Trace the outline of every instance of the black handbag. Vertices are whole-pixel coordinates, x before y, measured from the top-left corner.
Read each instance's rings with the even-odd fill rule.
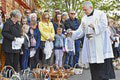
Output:
[[[41,41],[41,49],[44,49],[45,45],[45,42],[47,41]]]

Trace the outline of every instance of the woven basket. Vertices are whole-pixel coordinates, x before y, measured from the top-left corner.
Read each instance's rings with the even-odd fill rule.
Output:
[[[81,68],[76,68],[78,64],[79,63],[76,63],[73,69],[73,71],[75,75],[80,74],[82,74],[83,70],[82,66]]]
[[[1,71],[0,76],[0,80],[10,80],[12,76],[12,75],[16,73],[13,67],[8,65],[9,66],[5,66]]]
[[[46,65],[37,64],[36,68],[32,70],[34,71],[32,71],[34,74],[33,73],[34,77],[35,78],[44,79],[49,77],[49,67],[50,66]]]
[[[69,78],[69,77],[74,75],[73,68],[66,64],[64,66],[63,64],[63,68],[62,66],[63,70],[64,77],[65,79]],[[65,68],[66,67],[68,68]]]
[[[34,68],[32,72],[33,72],[33,77],[36,78],[40,78],[41,76],[41,64],[38,63],[36,67],[37,68]]]
[[[61,69],[55,64],[51,65],[53,66],[50,66],[49,79],[51,80],[54,79],[52,80],[57,80],[61,79],[64,80],[63,74]]]

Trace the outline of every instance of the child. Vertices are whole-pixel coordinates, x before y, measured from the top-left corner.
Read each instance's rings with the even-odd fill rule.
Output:
[[[67,32],[65,40],[65,49],[67,53],[66,56],[65,60],[65,64],[70,65],[72,68],[74,64],[73,63],[73,57],[75,52],[75,48],[74,39],[72,37],[71,33],[68,33],[72,30],[70,29],[68,29]]]
[[[24,37],[24,42],[22,46],[23,55],[22,56],[22,70],[24,70],[28,68],[28,61],[30,52],[29,51],[30,43],[28,34],[27,34],[29,30],[29,26],[27,25],[23,25],[22,28],[22,37]]]
[[[21,26],[26,25],[27,25],[27,17],[23,16],[21,20]],[[20,54],[19,58],[20,64],[20,69],[22,69],[22,55],[24,54]]]
[[[62,28],[61,27],[57,27],[57,34],[55,36],[55,46],[54,44],[55,48],[55,54],[56,60],[55,61],[56,65],[59,65],[57,66],[62,67],[62,61],[63,55],[64,41],[65,38],[63,34],[62,33]]]
[[[39,29],[36,28],[37,22],[35,21],[31,21],[29,34],[30,36],[30,65],[31,69],[35,68],[38,63],[40,63],[40,57],[39,53],[40,45],[41,38],[40,37],[40,33]]]

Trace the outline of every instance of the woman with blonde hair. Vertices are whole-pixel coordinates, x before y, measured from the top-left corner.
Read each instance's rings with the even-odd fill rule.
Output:
[[[23,54],[22,55],[22,60],[21,64],[22,70],[24,70],[28,68],[28,61],[30,52],[29,48],[30,46],[30,42],[28,34],[29,28],[29,26],[25,24],[22,26],[22,37],[24,38],[24,42],[22,46],[22,50],[21,48]]]
[[[42,51],[41,49],[42,52],[41,56],[42,54],[42,60],[43,64],[47,64],[50,65],[50,61],[51,55],[48,59],[44,59],[48,56],[44,54],[43,50],[45,47],[46,40],[47,41],[52,42],[54,39],[55,34],[54,29],[52,22],[50,22],[50,17],[48,12],[44,12],[42,16],[41,22],[39,24],[39,29],[41,33],[41,47]]]

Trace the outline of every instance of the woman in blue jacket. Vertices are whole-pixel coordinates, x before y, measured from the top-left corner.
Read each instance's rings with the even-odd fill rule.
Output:
[[[41,39],[40,36],[40,31],[36,28],[37,22],[35,21],[31,21],[30,30],[29,29],[30,43],[30,65],[31,69],[35,68],[36,66],[40,61],[39,51],[40,47],[40,43]]]

